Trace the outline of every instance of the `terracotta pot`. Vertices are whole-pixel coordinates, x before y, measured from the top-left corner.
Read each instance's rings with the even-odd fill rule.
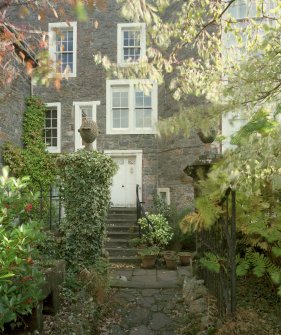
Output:
[[[165,260],[167,269],[172,270],[178,269],[177,268],[177,261],[175,257],[166,257]]]
[[[181,265],[185,266],[190,265],[192,256],[191,253],[187,252],[181,252],[177,255],[179,255]]]
[[[156,260],[157,256],[155,255],[145,255],[140,257],[142,257],[142,260],[141,267],[145,269],[150,269],[155,267]]]
[[[165,260],[167,258],[175,257],[176,253],[175,251],[171,250],[167,250],[163,252],[163,256]]]

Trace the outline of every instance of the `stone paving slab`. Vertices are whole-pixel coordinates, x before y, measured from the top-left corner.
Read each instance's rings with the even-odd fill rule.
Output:
[[[115,313],[118,315],[115,322],[113,321],[101,335],[177,335],[177,329],[186,321],[177,319],[178,315],[175,311],[177,308],[183,308],[178,306],[179,302],[182,301],[182,292],[180,287],[175,288],[160,288],[156,289],[138,288],[120,288],[117,290],[115,300],[119,302],[115,309]]]
[[[140,269],[136,268],[131,270],[125,269],[112,270],[110,287],[119,288],[117,287],[123,288],[127,287],[132,288],[175,288],[181,285],[183,280],[183,277],[188,268],[185,267],[180,267],[176,270],[156,269]]]

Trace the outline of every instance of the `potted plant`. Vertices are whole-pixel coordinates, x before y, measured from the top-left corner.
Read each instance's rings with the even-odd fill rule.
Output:
[[[175,252],[171,252],[164,254],[164,257],[166,264],[167,269],[172,270],[178,269],[177,268],[177,256]]]
[[[181,251],[183,252],[179,252],[178,255],[180,260],[180,264],[183,266],[186,266],[191,264],[192,255],[191,253],[186,251]]]
[[[144,217],[138,220],[138,224],[139,224],[141,229],[142,235],[140,239],[140,244],[147,246],[147,247],[152,246],[157,246],[162,251],[169,243],[173,236],[172,228],[169,224],[167,220],[163,215],[159,214],[149,214]]]
[[[139,254],[142,260],[141,267],[145,269],[150,269],[155,267],[155,263],[160,250],[157,246],[152,246],[150,247],[149,247],[139,250],[138,254]]]
[[[154,268],[156,260],[159,253],[169,242],[172,239],[173,235],[172,229],[169,224],[165,217],[160,214],[149,214],[139,220],[138,223],[140,226],[142,234],[141,238],[138,241],[139,245],[143,247],[139,252],[139,254],[142,258],[142,262],[141,266],[144,268]]]

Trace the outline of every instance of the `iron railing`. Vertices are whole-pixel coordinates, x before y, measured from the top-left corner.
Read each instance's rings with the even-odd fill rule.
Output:
[[[148,224],[148,230],[152,229],[153,231],[153,225],[152,223],[147,216],[144,207],[145,202],[140,201],[139,191],[140,189],[140,187],[137,183],[136,188],[136,198],[137,208],[136,206],[137,214],[137,222],[138,222],[140,218],[145,218]],[[139,231],[139,238],[145,232],[138,223]]]
[[[60,186],[49,185],[48,187],[44,188],[40,185],[40,195],[39,199],[40,203],[39,210],[39,215],[40,219],[47,225],[50,230],[56,229],[60,226],[62,218],[64,217],[63,198],[62,193],[62,187]]]
[[[218,311],[221,317],[235,313],[237,300],[236,297],[236,193],[230,189],[228,189],[219,205],[223,208],[223,214],[210,230],[206,230],[199,233],[197,237],[197,249],[199,257],[202,257],[207,252],[214,254],[218,257],[220,264],[220,268],[219,273],[211,271],[204,267],[200,266],[198,268],[198,275],[204,280],[205,284],[211,293],[215,296],[217,301]]]

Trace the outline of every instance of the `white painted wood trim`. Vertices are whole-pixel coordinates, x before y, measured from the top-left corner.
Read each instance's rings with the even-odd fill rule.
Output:
[[[80,107],[83,106],[92,106],[92,120],[96,122],[97,116],[97,106],[101,105],[100,104],[100,101],[88,101],[90,102],[84,101],[74,101],[73,103],[74,109],[74,113],[75,125],[74,129],[75,133],[75,151],[79,149],[83,148],[82,141],[80,134],[78,130],[82,122],[82,119],[80,111]],[[93,144],[93,148],[96,149],[97,145],[97,139]]]
[[[61,73],[62,77],[76,77],[77,75],[77,23],[78,22],[74,21],[72,22],[61,22],[49,23],[48,25],[49,45],[49,55],[52,61],[55,63],[55,47],[56,49],[55,41],[56,37],[55,28],[65,28],[72,27],[73,29],[73,72],[66,75]],[[56,74],[56,71],[54,71],[53,76],[57,75]]]
[[[121,134],[157,134],[156,126],[158,119],[158,86],[156,81],[152,81],[148,79],[123,79],[121,80],[106,80],[106,134],[112,134],[116,135]],[[133,125],[135,125],[134,100],[134,87],[139,84],[147,84],[152,85],[152,128],[137,128]],[[129,86],[129,128],[125,128],[113,129],[112,125],[111,106],[111,86]]]
[[[137,183],[140,187],[140,189],[142,192],[142,164],[143,150],[136,150],[130,149],[132,150],[104,150],[104,154],[105,154],[112,157],[127,157],[132,156],[136,157],[136,185]],[[142,202],[142,193],[141,191],[140,194],[140,199]]]
[[[167,205],[170,205],[170,188],[157,188],[157,195],[161,196],[160,195],[160,193],[166,193],[166,201]]]
[[[128,66],[133,65],[138,63],[136,62],[125,62],[123,56],[123,39],[122,32],[127,29],[138,30],[140,31],[140,57],[139,61],[140,61],[146,57],[146,24],[144,23],[120,23],[118,24],[117,25],[117,65],[120,66]]]
[[[55,103],[45,103],[46,107],[56,107],[57,109],[57,146],[52,146],[46,147],[47,151],[51,153],[60,153],[61,151],[61,103],[57,102]]]

